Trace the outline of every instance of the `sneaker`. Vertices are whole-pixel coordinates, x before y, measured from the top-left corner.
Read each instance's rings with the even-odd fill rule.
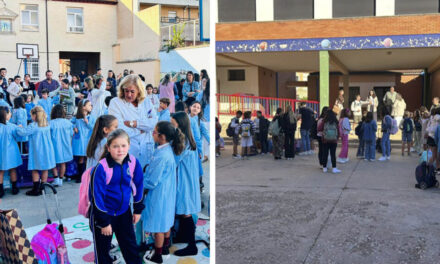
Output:
[[[387,157],[383,156],[377,160],[380,161],[386,161],[387,159]]]
[[[337,174],[335,173],[339,173],[342,171],[336,168],[333,168],[332,171],[332,173]]]
[[[322,169],[324,173],[327,173],[328,169],[325,167]]]
[[[310,150],[309,153],[310,155],[314,155],[316,153],[312,150]]]
[[[368,161],[367,157],[366,159],[365,157],[364,161]]]
[[[340,158],[339,159],[338,157],[337,162],[342,164],[347,162],[346,159]]]
[[[53,179],[52,185],[56,187],[60,186],[59,183],[59,178],[57,177],[58,178],[54,178],[54,181]]]
[[[233,155],[233,158],[236,159],[241,159],[241,156],[239,155]]]
[[[306,151],[298,153],[299,156],[303,156],[308,155]]]
[[[63,186],[63,182],[64,178],[59,178],[58,183],[60,187]]]
[[[373,162],[375,161],[375,159],[371,159],[368,161]]]
[[[216,153],[216,157],[219,157],[221,155],[218,153]]]
[[[148,251],[147,251],[144,256],[143,259],[145,263],[152,264],[163,263],[163,260],[161,255],[155,254],[155,250],[153,249]]]
[[[390,156],[387,156],[386,159],[389,160],[390,160]]]

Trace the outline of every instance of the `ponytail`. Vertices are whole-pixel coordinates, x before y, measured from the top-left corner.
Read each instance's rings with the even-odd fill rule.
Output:
[[[179,128],[175,128],[170,122],[166,121],[162,121],[157,123],[157,129],[158,133],[165,136],[166,141],[170,143],[172,147],[175,154],[175,155],[179,155],[183,152],[185,145],[185,136]]]
[[[89,142],[87,146],[86,153],[87,158],[93,158],[95,154],[96,149],[99,143],[106,136],[104,132],[105,127],[109,128],[110,127],[112,122],[117,119],[112,115],[101,115],[97,120],[94,126]]]

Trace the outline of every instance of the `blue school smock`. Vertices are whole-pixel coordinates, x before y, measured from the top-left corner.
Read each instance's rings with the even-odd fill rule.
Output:
[[[86,152],[87,146],[93,130],[94,124],[96,120],[94,116],[90,115],[87,116],[88,122],[88,124],[85,123],[83,119],[77,119],[74,116],[71,120],[73,127],[78,129],[78,133],[74,133],[72,142],[73,148],[73,155],[76,156],[86,156]]]
[[[24,128],[28,127],[27,126],[27,114],[25,109],[23,108],[16,108],[18,109],[13,109],[12,114],[12,118],[11,116],[10,122],[18,126],[19,125],[20,125]],[[26,142],[28,141],[28,137],[22,137],[18,136],[17,138],[17,142]]]
[[[177,184],[176,165],[173,150],[169,143],[167,143],[157,148],[154,153],[151,161],[144,176],[144,189],[149,189],[148,194],[145,198],[144,202],[145,208],[142,213],[143,231],[156,233],[157,232],[163,233],[168,232],[174,223],[175,215],[176,202]]]
[[[171,122],[170,112],[169,109],[165,109],[160,112],[159,113],[159,117],[158,121],[166,121]]]
[[[27,120],[30,121],[32,120],[30,110],[31,112],[31,109],[35,107],[35,104],[31,102],[32,103],[26,103],[25,106],[27,114]]]
[[[48,170],[54,168],[56,165],[55,159],[55,155],[51,137],[50,126],[43,127],[39,127],[37,123],[34,122],[25,129],[26,133],[25,134],[29,136],[29,153],[28,170]]]
[[[186,215],[195,214],[201,211],[200,187],[199,178],[200,173],[199,170],[199,161],[198,154],[196,150],[191,150],[188,142],[183,154],[182,152],[179,156],[175,156],[177,167],[177,184],[176,207],[176,215]]]
[[[55,158],[56,164],[64,163],[73,160],[72,143],[73,131],[73,127],[72,123],[68,120],[63,118],[59,118],[49,121],[50,124],[51,137],[55,153]]]
[[[18,136],[19,127],[14,124],[8,122],[7,124],[0,123],[0,144],[1,148],[0,155],[0,170],[3,171],[18,167],[22,164],[22,161],[18,146],[16,139],[19,135]]]
[[[206,121],[206,122],[210,122],[210,104],[206,104],[203,110],[203,115]]]
[[[191,128],[193,135],[197,148],[198,158],[199,156],[202,157],[198,159],[199,161],[199,169],[200,177],[203,176],[203,171],[202,162],[201,158],[203,158],[203,143],[200,131],[201,131],[198,122],[199,119],[197,115],[193,117],[192,118],[189,114],[188,116],[190,120]]]
[[[38,105],[42,107],[46,113],[47,115],[47,119],[50,120],[50,116],[53,105],[53,103],[52,99],[48,97],[47,99],[40,98],[38,102]]]
[[[4,99],[0,99],[0,106],[5,107],[9,107],[7,108],[11,109],[11,107]]]

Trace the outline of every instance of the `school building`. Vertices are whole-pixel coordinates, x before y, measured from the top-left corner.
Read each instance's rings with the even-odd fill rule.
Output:
[[[346,107],[352,102],[358,93],[364,100],[370,90],[376,91],[380,101],[387,90],[392,86],[404,97],[408,110],[414,110],[422,105],[430,106],[432,97],[440,95],[440,4],[437,0],[241,0],[215,0],[212,5],[215,9],[216,40],[217,92],[221,94],[244,94],[253,96],[315,100],[320,102],[320,106],[333,105],[340,89],[344,89]]]
[[[8,68],[8,76],[24,75],[24,61],[17,58],[17,44],[30,44],[38,47],[38,58],[29,59],[26,66],[33,82],[45,78],[45,70],[50,69],[54,71],[54,79],[58,73],[69,71],[77,75],[81,70],[85,70],[89,73],[95,73],[98,67],[106,71],[111,69],[116,73],[120,73],[125,69],[129,69],[145,76],[147,82],[157,84],[160,79],[160,57],[159,53],[173,36],[172,26],[183,24],[191,34],[187,36],[183,33],[181,47],[201,45],[198,18],[199,0],[18,0],[5,0],[0,2],[0,67]],[[192,24],[191,30],[186,24]]]

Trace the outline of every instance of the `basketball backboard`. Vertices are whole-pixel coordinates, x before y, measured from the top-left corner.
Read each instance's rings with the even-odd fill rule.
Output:
[[[27,44],[17,43],[16,45],[16,49],[17,59],[24,59],[29,58],[38,59],[39,57],[38,44]]]

